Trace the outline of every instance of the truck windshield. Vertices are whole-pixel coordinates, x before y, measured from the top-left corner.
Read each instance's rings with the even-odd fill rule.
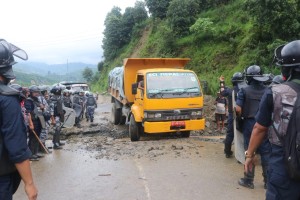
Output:
[[[159,72],[157,73],[148,73],[147,76],[147,94],[148,98],[172,98],[185,97],[189,97],[202,96],[198,80],[194,73],[188,72]]]

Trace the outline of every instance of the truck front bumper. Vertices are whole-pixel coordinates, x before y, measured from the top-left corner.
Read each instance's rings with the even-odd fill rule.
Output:
[[[176,129],[171,128],[171,121],[161,122],[144,122],[144,132],[147,133],[153,134],[154,133],[165,133],[183,131],[188,131],[199,130],[203,130],[205,127],[205,119],[201,119],[197,120],[185,120],[185,126],[184,128]]]

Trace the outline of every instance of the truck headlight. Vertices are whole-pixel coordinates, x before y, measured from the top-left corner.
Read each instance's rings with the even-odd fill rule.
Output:
[[[161,116],[161,113],[155,113],[155,118],[161,118],[162,114]]]
[[[198,118],[202,118],[202,111],[201,110],[199,111],[192,111],[191,114],[191,118],[195,119]]]
[[[162,114],[161,116],[161,113],[150,113],[144,112],[144,118],[147,119],[161,118]]]

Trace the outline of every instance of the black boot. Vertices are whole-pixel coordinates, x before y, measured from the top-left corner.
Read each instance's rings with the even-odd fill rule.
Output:
[[[252,171],[247,173],[244,173],[244,178],[242,178],[238,181],[239,185],[252,189],[254,189],[254,185],[253,183],[255,170],[255,166],[253,166]]]
[[[224,151],[226,158],[230,158],[233,154],[233,152],[231,150],[231,144],[229,144],[225,143]]]
[[[268,165],[262,165],[262,173],[264,181],[264,189],[267,189],[267,184],[268,180],[267,176],[268,172],[267,174],[268,169]]]

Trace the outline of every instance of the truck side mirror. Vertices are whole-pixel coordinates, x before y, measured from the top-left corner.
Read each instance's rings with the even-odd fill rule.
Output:
[[[132,94],[135,95],[137,94],[137,86],[138,84],[137,83],[133,83],[132,86]]]

